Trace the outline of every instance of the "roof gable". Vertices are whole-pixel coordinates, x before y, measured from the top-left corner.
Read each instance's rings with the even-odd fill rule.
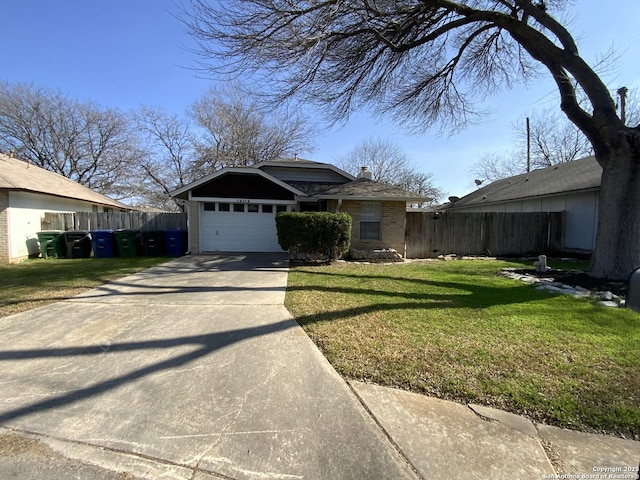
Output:
[[[204,198],[208,197],[236,199],[240,198],[255,199],[286,200],[294,200],[294,194],[291,190],[284,187],[273,182],[269,179],[260,175],[250,175],[234,172],[227,172],[191,190],[192,197]]]
[[[200,187],[216,180],[229,174],[245,176],[249,179],[249,176],[259,176],[268,181],[284,189],[289,191],[295,195],[305,195],[290,185],[262,171],[252,167],[226,167],[203,177],[171,192],[170,196],[184,199],[188,198],[189,192],[197,191]]]
[[[0,189],[4,189],[16,191],[24,191],[61,197],[122,209],[130,209],[132,208],[86,187],[63,176],[19,159],[0,154]]]
[[[593,156],[581,159],[498,180],[469,194],[454,202],[450,207],[452,209],[464,207],[498,203],[520,200],[530,198],[557,195],[572,192],[590,190],[599,188],[602,174],[602,169]]]

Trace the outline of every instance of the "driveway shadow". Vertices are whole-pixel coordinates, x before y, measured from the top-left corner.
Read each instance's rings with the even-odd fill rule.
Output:
[[[0,351],[0,362],[7,361],[100,355],[109,352],[129,352],[138,350],[169,349],[192,345],[200,346],[197,349],[132,371],[124,375],[108,378],[86,387],[75,390],[69,393],[0,413],[0,424],[37,412],[75,403],[87,398],[95,396],[160,371],[176,368],[216,351],[251,338],[268,335],[296,327],[297,323],[291,320],[283,320],[276,323],[215,333],[158,340],[116,343],[108,346],[98,346]]]

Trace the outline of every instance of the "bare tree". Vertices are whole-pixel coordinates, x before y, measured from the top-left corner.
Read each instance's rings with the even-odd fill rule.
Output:
[[[583,158],[594,154],[593,148],[589,140],[576,125],[572,123],[557,110],[547,108],[534,112],[530,117],[530,169],[542,168]],[[496,152],[484,154],[474,165],[472,171],[473,177],[485,181],[492,181],[527,172],[527,137],[526,124],[524,120],[513,124],[513,130],[516,149],[510,152]],[[640,120],[640,111],[637,90],[626,90],[626,100],[625,113],[627,125],[637,125]],[[620,110],[622,107],[619,102],[617,106]]]
[[[509,153],[498,153],[496,152],[483,154],[473,166],[471,171],[473,178],[481,182],[492,182],[504,178],[520,174],[526,172],[526,157],[522,156],[520,151],[516,151]]]
[[[432,174],[420,172],[412,165],[410,160],[398,145],[388,140],[382,139],[366,138],[349,153],[341,158],[337,158],[335,162],[338,167],[356,176],[361,168],[365,166],[371,171],[373,180],[389,184],[433,198],[431,203],[435,203],[443,196],[443,192],[435,186]]]
[[[214,60],[212,69],[248,75],[260,73],[263,82],[283,99],[294,95],[327,107],[336,117],[343,117],[359,105],[370,104],[380,112],[391,112],[401,121],[425,128],[436,122],[449,126],[467,123],[477,111],[473,101],[504,87],[531,78],[539,67],[551,75],[559,91],[561,111],[588,137],[603,171],[600,191],[598,236],[591,266],[592,276],[624,278],[640,264],[640,128],[628,126],[621,120],[609,90],[594,69],[581,57],[576,41],[555,15],[571,3],[566,0],[416,0],[394,1],[355,0],[347,2],[328,0],[231,0],[224,2],[191,1],[190,31],[199,43],[204,62]],[[579,104],[577,88],[584,92],[586,103]]]
[[[296,111],[266,111],[256,97],[245,91],[239,83],[232,82],[223,87],[212,89],[192,105],[188,113],[200,129],[200,133],[195,139],[196,161],[192,166],[191,176],[200,176],[226,166],[248,166],[256,163],[281,157],[292,157],[296,154],[312,151],[311,129],[306,118]]]
[[[176,205],[169,195],[170,192],[187,184],[196,179],[191,176],[192,165],[195,153],[190,123],[177,115],[168,113],[164,108],[143,106],[134,116],[137,127],[145,147],[146,154],[139,166],[141,170],[138,185],[138,200],[148,205],[164,209],[175,209]]]
[[[560,115],[559,110],[545,109],[531,116],[530,120],[531,168],[542,168],[582,158],[593,154],[593,149],[589,141],[577,127]],[[526,159],[526,153],[527,134],[524,121],[514,126],[518,149],[523,158]]]
[[[120,111],[102,107],[92,102],[80,102],[69,98],[59,92],[26,84],[12,84],[0,82],[0,149],[13,152],[19,157],[30,161],[36,165],[60,174],[97,191],[122,199],[130,195],[130,186],[127,181],[135,164],[141,156],[136,137],[132,132],[128,117]]]
[[[524,173],[529,169],[543,168],[593,155],[593,150],[589,141],[576,126],[554,110],[545,109],[530,116],[530,132],[529,136],[530,148],[530,159],[527,163],[527,133],[525,121],[512,124],[515,144],[515,150],[508,152],[494,152],[483,154],[472,167],[472,176],[477,179],[490,182],[500,179]]]

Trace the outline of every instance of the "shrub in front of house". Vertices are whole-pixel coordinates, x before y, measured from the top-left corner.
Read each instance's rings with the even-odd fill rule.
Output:
[[[314,212],[281,212],[276,215],[276,225],[279,245],[290,253],[293,260],[313,260],[317,261],[338,259],[349,250],[352,221],[351,217],[346,213]]]

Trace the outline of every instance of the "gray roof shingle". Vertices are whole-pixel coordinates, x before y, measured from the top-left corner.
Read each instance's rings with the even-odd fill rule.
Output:
[[[65,177],[29,163],[0,153],[0,189],[19,191],[26,191],[85,201],[95,204],[121,209],[131,210],[132,208],[75,182]]]
[[[366,179],[360,179],[340,184],[324,184],[309,182],[287,182],[288,184],[312,197],[316,197],[333,199],[378,200],[404,201],[409,202],[420,203],[431,200],[431,198],[387,184]]]
[[[597,189],[600,185],[602,170],[594,156],[581,159],[498,180],[461,198],[450,206],[450,209],[498,203],[536,197],[555,195],[563,193]]]

